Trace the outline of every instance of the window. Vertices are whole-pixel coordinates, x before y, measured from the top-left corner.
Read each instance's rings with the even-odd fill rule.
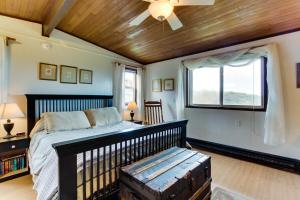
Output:
[[[125,105],[129,105],[127,104],[133,101],[137,102],[136,101],[136,81],[137,71],[134,69],[126,68],[125,73]]]
[[[225,109],[254,110],[265,110],[267,98],[266,75],[266,58],[259,58],[252,63],[242,67],[237,67],[225,66],[218,68],[212,68],[206,67],[187,71],[187,78],[188,90],[187,97],[188,107],[214,108]]]

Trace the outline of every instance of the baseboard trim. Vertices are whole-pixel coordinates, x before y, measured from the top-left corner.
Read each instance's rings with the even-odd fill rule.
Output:
[[[241,148],[220,144],[192,138],[187,138],[187,141],[194,147],[224,155],[232,157],[239,159],[244,160],[263,165],[282,170],[292,172],[298,174],[300,174],[300,160],[284,157],[256,151]]]

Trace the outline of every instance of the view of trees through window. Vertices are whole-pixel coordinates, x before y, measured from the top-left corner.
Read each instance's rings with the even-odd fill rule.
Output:
[[[193,71],[193,90],[192,103],[195,104],[212,105],[216,105],[220,104],[220,68],[200,68]]]
[[[129,102],[136,101],[136,71],[134,70],[126,70],[125,73],[125,104],[127,105]]]
[[[224,66],[224,96],[223,105],[239,105],[246,106],[250,105],[257,106],[262,106],[262,69],[261,62],[260,58],[253,63],[246,66],[240,67],[234,67]]]
[[[211,68],[207,67],[201,68],[191,71],[189,76],[191,80],[189,83],[190,100],[190,104],[195,105],[212,106],[216,106],[220,107],[224,106],[245,107],[263,107],[263,76],[264,70],[263,63],[261,59],[257,59],[256,61],[246,66],[238,67],[225,66],[222,68]]]

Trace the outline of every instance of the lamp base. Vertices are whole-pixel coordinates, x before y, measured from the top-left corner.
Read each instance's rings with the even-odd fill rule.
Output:
[[[130,113],[131,120],[129,121],[134,121],[133,116],[134,118],[134,112],[132,110]]]
[[[10,139],[16,137],[15,135],[11,135],[9,134],[1,138],[6,139]]]
[[[11,135],[11,130],[13,129],[14,125],[14,123],[10,123],[10,120],[7,120],[8,123],[7,123],[3,125],[5,130],[6,130],[7,134],[4,138],[3,136],[3,139],[9,139],[15,137],[14,135]]]

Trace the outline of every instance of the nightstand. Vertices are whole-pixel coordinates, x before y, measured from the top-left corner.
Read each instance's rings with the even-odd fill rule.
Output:
[[[29,174],[28,160],[27,153],[29,146],[30,139],[26,136],[18,136],[20,137],[16,137],[9,139],[0,139],[0,182],[2,182],[16,178],[22,176]]]
[[[133,120],[135,121],[127,120],[128,122],[132,122],[133,123],[142,125],[143,123],[143,121],[139,120]]]

